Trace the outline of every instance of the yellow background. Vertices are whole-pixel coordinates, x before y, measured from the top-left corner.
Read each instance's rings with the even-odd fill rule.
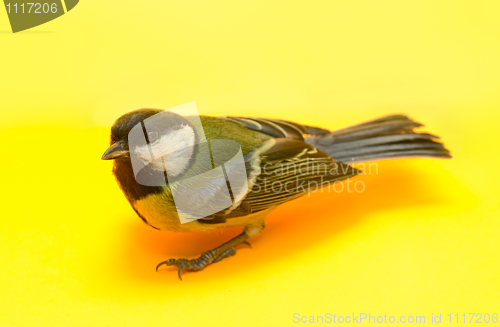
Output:
[[[84,0],[69,13],[47,24],[12,35],[6,13],[0,9],[0,111],[2,225],[0,229],[0,325],[5,326],[222,326],[294,326],[292,315],[349,315],[365,312],[374,315],[425,315],[428,325],[432,314],[442,314],[444,323],[448,314],[500,312],[498,133],[500,114],[500,2],[495,0],[319,1],[111,1]],[[144,225],[131,209],[111,176],[111,163],[99,160],[108,143],[110,125],[121,114],[141,106],[167,108],[195,100],[202,115],[247,115],[282,118],[333,129],[392,113],[405,113],[427,125],[426,130],[441,136],[454,155],[454,160],[417,159],[379,162],[379,173],[360,177],[367,185],[364,193],[314,194],[281,206],[268,217],[268,226],[261,236],[251,241],[253,249],[242,247],[236,256],[194,273],[188,272],[181,283],[172,267],[155,273],[155,264],[173,256],[192,258],[239,233],[236,229],[203,234],[178,234],[156,231]]]

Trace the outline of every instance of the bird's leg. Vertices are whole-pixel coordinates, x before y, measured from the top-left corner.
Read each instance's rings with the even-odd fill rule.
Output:
[[[178,277],[182,280],[181,274],[182,270],[186,269],[193,270],[200,270],[204,268],[210,264],[217,262],[225,258],[232,256],[236,254],[235,247],[241,244],[246,244],[250,246],[250,244],[245,240],[249,238],[247,231],[245,231],[229,241],[214,249],[203,253],[201,256],[195,259],[187,260],[189,259],[170,259],[162,262],[156,267],[156,271],[161,265],[174,266],[178,266]]]

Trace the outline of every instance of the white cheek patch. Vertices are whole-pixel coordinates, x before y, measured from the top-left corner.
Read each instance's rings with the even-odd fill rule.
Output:
[[[177,176],[185,171],[193,154],[195,142],[195,135],[193,129],[187,125],[182,125],[181,128],[167,133],[159,138],[159,140],[152,144],[148,145],[140,146],[134,149],[134,154],[146,164],[153,163],[153,169],[160,171],[165,171],[172,176]]]

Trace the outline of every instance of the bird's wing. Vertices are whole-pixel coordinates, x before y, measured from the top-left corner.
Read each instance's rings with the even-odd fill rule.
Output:
[[[330,133],[330,131],[322,128],[305,125],[283,120],[264,118],[248,117],[226,116],[224,118],[241,124],[249,129],[265,133],[276,138],[283,138],[294,139],[304,141],[304,135],[324,135]]]
[[[294,199],[325,186],[358,174],[360,171],[348,165],[336,161],[328,155],[302,141],[291,138],[278,138],[267,140],[272,144],[263,152],[258,154],[259,167],[255,169],[255,161],[249,159],[256,156],[251,153],[244,157],[247,165],[247,173],[251,187],[245,198],[240,201],[227,210],[199,220],[199,222],[211,224],[222,223],[229,219],[243,216],[264,210]]]

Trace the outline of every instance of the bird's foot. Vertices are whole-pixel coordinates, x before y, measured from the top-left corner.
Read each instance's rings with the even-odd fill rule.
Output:
[[[217,249],[205,252],[199,257],[195,259],[176,259],[172,258],[162,262],[157,265],[156,270],[163,265],[170,266],[178,266],[178,277],[182,280],[181,274],[183,270],[201,270],[209,265],[220,261],[225,258],[235,255],[236,251],[234,247],[219,254],[218,253]],[[241,244],[246,244],[250,246],[250,244],[246,241]]]

